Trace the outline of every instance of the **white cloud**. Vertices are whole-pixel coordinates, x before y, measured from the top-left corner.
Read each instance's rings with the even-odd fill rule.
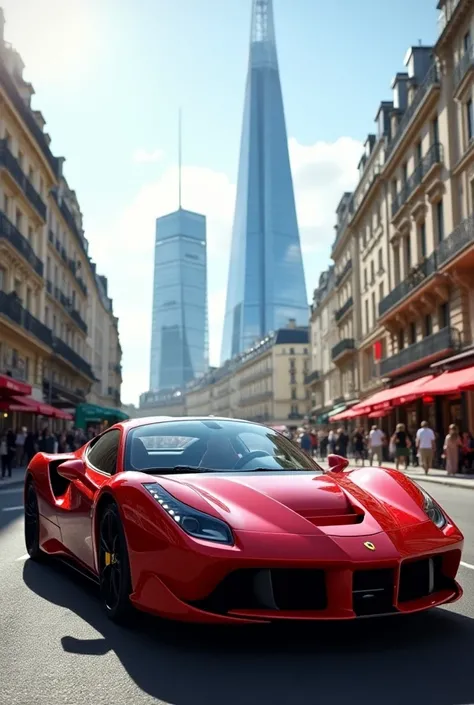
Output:
[[[114,300],[114,309],[120,320],[120,332],[124,355],[124,370],[123,401],[136,403],[139,393],[148,388],[155,218],[177,209],[178,175],[176,167],[165,171],[157,181],[144,185],[131,203],[122,210],[106,232],[89,230],[92,252],[101,270],[108,272],[110,292]],[[344,191],[352,189],[357,182],[357,165],[363,144],[349,138],[341,138],[333,143],[320,142],[306,147],[292,138],[289,143],[302,245],[304,255],[308,295],[316,285],[320,272],[328,265],[330,248],[334,235],[335,209]],[[210,351],[210,364],[218,364],[224,312],[230,240],[236,187],[226,174],[204,168],[185,166],[182,171],[183,207],[205,214],[207,218]]]
[[[152,150],[148,150],[141,148],[135,150],[132,156],[133,162],[138,163],[154,163],[159,162],[163,158],[164,154],[163,150],[159,149]]]

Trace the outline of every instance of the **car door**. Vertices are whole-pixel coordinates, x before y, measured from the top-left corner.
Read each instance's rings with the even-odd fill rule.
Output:
[[[79,481],[71,482],[68,491],[67,501],[59,511],[58,516],[64,545],[80,562],[90,569],[94,570],[94,563],[92,533],[92,519],[91,512],[93,503],[98,491],[117,470],[117,459],[121,436],[121,431],[117,429],[110,429],[92,441],[87,448],[84,455],[85,471],[91,488]]]

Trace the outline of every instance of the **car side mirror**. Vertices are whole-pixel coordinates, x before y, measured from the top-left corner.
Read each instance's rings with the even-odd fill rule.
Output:
[[[341,456],[334,454],[329,454],[328,457],[329,472],[343,472],[345,468],[349,465],[349,460]]]
[[[79,459],[72,459],[60,464],[57,468],[57,473],[62,477],[69,481],[83,480],[85,473],[85,467],[83,461]]]

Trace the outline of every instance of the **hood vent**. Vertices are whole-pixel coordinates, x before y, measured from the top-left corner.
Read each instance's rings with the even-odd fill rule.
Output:
[[[353,525],[362,523],[364,516],[364,512],[357,507],[355,507],[348,503],[347,508],[345,512],[337,511],[325,513],[319,513],[314,510],[303,510],[298,513],[314,525],[318,527],[327,526]]]

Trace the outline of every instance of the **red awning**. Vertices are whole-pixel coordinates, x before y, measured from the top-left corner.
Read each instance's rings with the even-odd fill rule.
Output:
[[[329,421],[332,422],[340,421],[358,417],[362,415],[361,414],[360,412],[357,413],[352,410],[354,409],[348,409],[346,410],[335,415],[336,416],[329,417]]]
[[[20,395],[30,395],[32,392],[32,387],[25,383],[16,380],[6,375],[0,374],[0,398],[8,397],[19,394]]]
[[[54,409],[54,414],[56,418],[64,420],[72,420],[75,418],[71,414],[60,409]]]
[[[56,409],[50,405],[41,403],[30,397],[25,396],[23,397],[12,397],[10,400],[2,402],[2,406],[6,407],[6,411],[17,412],[30,413],[52,417],[55,413]]]
[[[434,377],[431,374],[408,383],[380,391],[367,399],[354,406],[351,410],[361,415],[365,415],[375,411],[379,411],[410,402],[418,398],[422,397],[425,393],[427,383]]]
[[[474,390],[474,367],[470,367],[463,369],[449,372],[445,372],[438,376],[433,378],[424,388],[424,394],[431,395],[445,395],[457,393],[463,391]]]

